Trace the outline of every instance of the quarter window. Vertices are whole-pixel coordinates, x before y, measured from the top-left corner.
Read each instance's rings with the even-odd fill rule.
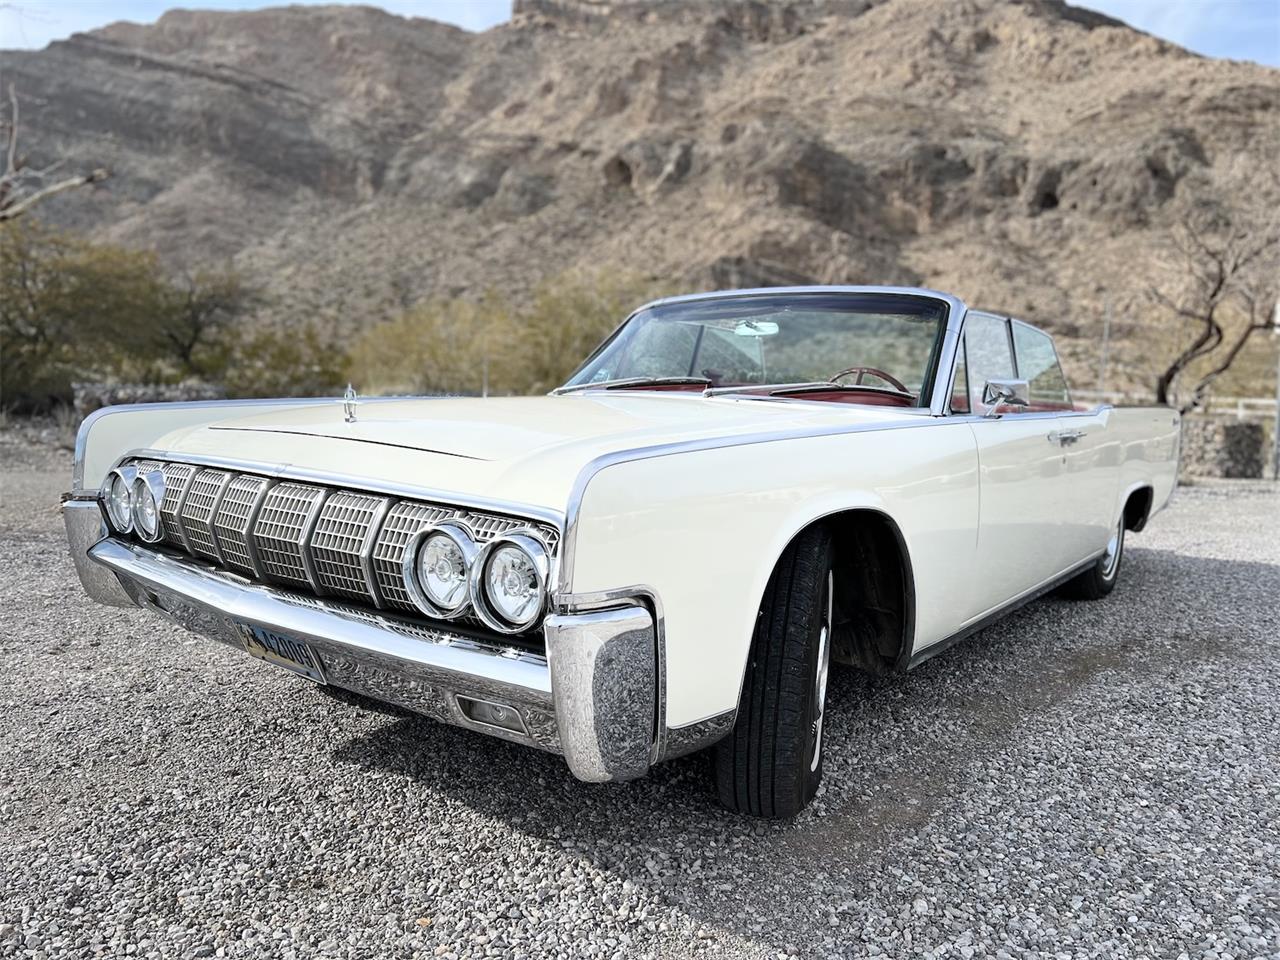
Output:
[[[1013,337],[1020,379],[1028,380],[1031,409],[1058,410],[1072,407],[1068,388],[1051,337],[1035,328],[1016,322],[1013,326]]]
[[[968,368],[968,380],[971,408],[975,413],[986,414],[987,408],[982,401],[984,385],[991,380],[1012,379],[1015,375],[1007,321],[981,314],[970,314],[965,323],[965,350]]]

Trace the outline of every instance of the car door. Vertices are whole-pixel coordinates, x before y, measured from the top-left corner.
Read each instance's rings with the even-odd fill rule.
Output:
[[[1053,524],[1054,536],[1065,552],[1064,564],[1074,564],[1092,556],[1102,549],[1111,534],[1119,474],[1118,447],[1106,434],[1106,411],[1076,411],[1051,336],[1021,321],[1013,320],[1011,325],[1015,362],[1019,378],[1028,381],[1029,412],[1051,412],[1057,415],[1057,439],[1065,481]]]
[[[975,620],[1053,577],[1066,566],[1070,552],[1058,538],[1062,501],[1066,494],[1066,472],[1058,436],[1061,429],[1057,413],[1003,406],[995,417],[974,418],[970,424],[977,444],[980,473],[980,503],[974,566],[970,577],[973,593],[966,623]],[[985,382],[995,379],[1014,379],[1017,375],[1009,320],[972,311],[967,316],[963,335],[969,412],[983,416],[989,411],[982,401]]]

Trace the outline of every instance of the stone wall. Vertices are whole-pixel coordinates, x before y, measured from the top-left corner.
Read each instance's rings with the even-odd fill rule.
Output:
[[[1242,478],[1256,479],[1264,477],[1264,465],[1268,451],[1264,426],[1260,423],[1238,420],[1232,417],[1195,414],[1184,418],[1182,428],[1182,447],[1179,479],[1187,479],[1199,477]]]

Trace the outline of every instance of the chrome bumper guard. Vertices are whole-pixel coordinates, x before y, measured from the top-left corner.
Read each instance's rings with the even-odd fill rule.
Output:
[[[96,500],[76,499],[63,504],[72,558],[88,595],[101,603],[151,608],[195,633],[245,651],[244,625],[251,625],[305,640],[319,658],[326,682],[446,722],[564,755],[575,777],[594,782],[631,779],[645,774],[650,764],[656,728],[657,660],[654,616],[639,604],[581,613],[552,614],[545,619],[546,655],[478,641],[447,629],[264,586],[206,564],[109,538]],[[502,703],[517,709],[524,729],[516,731],[470,719],[458,698]]]

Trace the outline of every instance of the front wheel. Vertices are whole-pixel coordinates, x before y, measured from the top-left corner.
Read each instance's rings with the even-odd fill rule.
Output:
[[[1064,584],[1061,591],[1064,596],[1074,599],[1087,600],[1096,600],[1107,596],[1114,588],[1118,578],[1124,551],[1126,529],[1124,516],[1122,515],[1102,554],[1093,565]]]
[[[788,818],[797,814],[813,798],[822,777],[822,751],[833,616],[832,546],[829,531],[816,526],[798,536],[782,555],[767,585],[754,632],[734,730],[715,747],[716,778],[721,802],[735,811],[768,818]]]

